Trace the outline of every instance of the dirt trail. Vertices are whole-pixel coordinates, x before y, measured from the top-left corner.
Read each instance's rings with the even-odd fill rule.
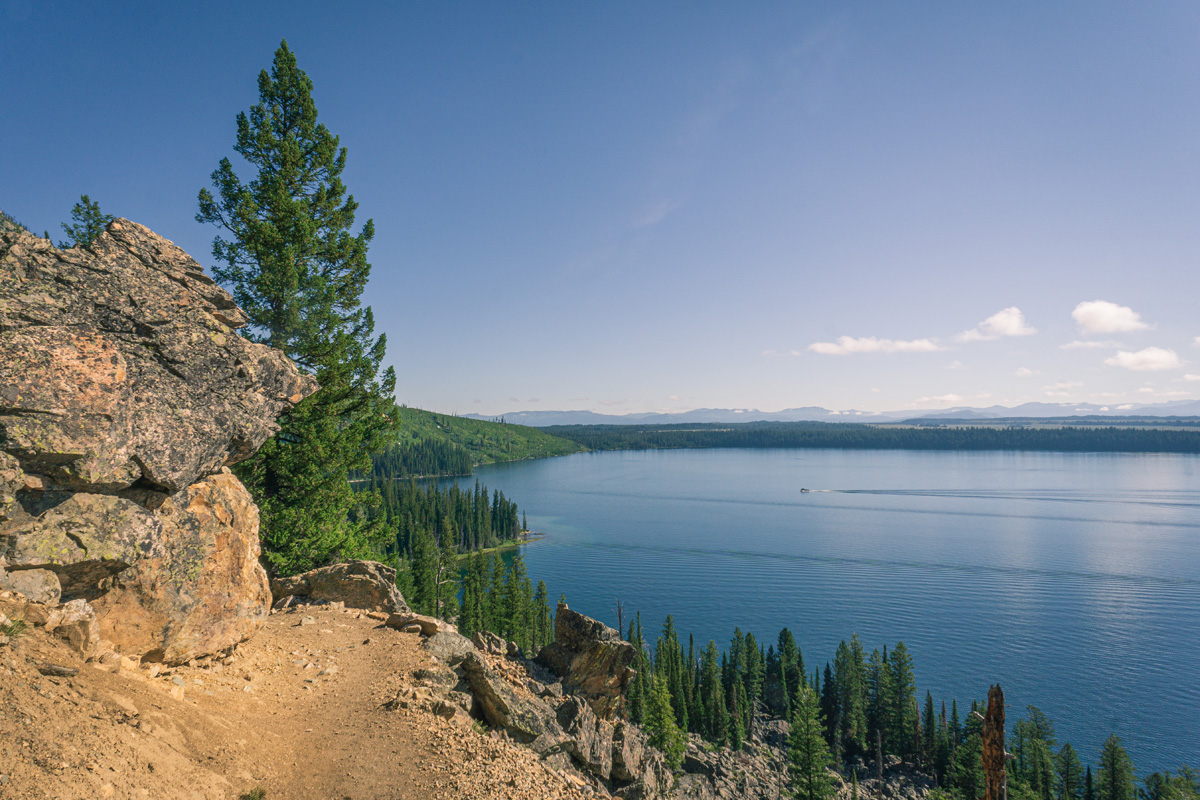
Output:
[[[384,705],[411,682],[412,670],[432,665],[417,635],[396,632],[358,612],[319,607],[272,615],[266,627],[228,659],[160,671],[82,664],[61,642],[37,628],[0,647],[0,798],[18,800],[66,800],[100,798],[228,800],[260,787],[268,800],[416,800],[450,798],[574,798],[583,796],[564,777],[548,768],[529,751],[420,710],[391,710]],[[43,677],[35,667],[44,662],[77,667],[80,674],[70,678]]]

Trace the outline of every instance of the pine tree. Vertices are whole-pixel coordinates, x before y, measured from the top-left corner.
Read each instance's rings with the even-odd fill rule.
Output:
[[[646,698],[649,691],[647,680],[644,647],[641,634],[640,611],[630,623],[626,639],[633,645],[635,654],[631,667],[634,671],[629,690],[627,712],[630,719],[634,722],[643,722]]]
[[[437,546],[432,536],[426,528],[418,528],[414,536],[411,558],[411,567],[413,588],[409,602],[413,609],[424,614],[435,614],[437,609],[438,559]]]
[[[534,596],[535,632],[534,650],[539,651],[553,640],[553,631],[551,621],[551,610],[549,606],[547,587],[543,580],[539,580]]]
[[[1109,736],[1102,748],[1099,760],[1099,783],[1098,787],[1099,800],[1133,800],[1134,794],[1133,765],[1120,740],[1114,733]]]
[[[834,665],[834,676],[838,700],[838,734],[850,757],[866,753],[867,721],[867,694],[866,667],[863,647],[858,636],[854,634],[849,644],[843,641],[837,649]]]
[[[213,240],[214,274],[248,315],[251,327],[242,334],[283,350],[303,370],[314,373],[321,388],[281,418],[281,431],[251,458],[234,468],[259,504],[265,555],[276,572],[293,573],[342,558],[373,556],[385,537],[383,526],[366,514],[351,515],[355,509],[371,509],[378,503],[377,491],[353,492],[348,479],[350,471],[369,469],[371,453],[380,452],[397,425],[393,410],[394,370],[379,372],[386,345],[384,336],[375,337],[372,312],[359,300],[371,272],[366,250],[375,232],[370,220],[353,236],[351,230],[358,205],[341,182],[347,152],[317,118],[311,82],[284,41],[275,54],[272,68],[258,76],[259,103],[237,117],[236,152],[256,170],[255,178],[243,184],[226,157],[211,176],[217,194],[201,189],[197,221],[216,225],[231,237]]]
[[[820,691],[820,706],[826,732],[826,740],[832,749],[840,737],[837,724],[840,714],[840,695],[836,682],[837,678],[829,663],[825,665],[823,685]],[[814,681],[814,692],[819,684]]]
[[[936,751],[937,741],[937,729],[933,699],[931,694],[928,690],[924,707],[922,735],[922,749],[927,759],[932,762]]]
[[[1083,768],[1076,752],[1068,742],[1063,745],[1056,759],[1057,773],[1057,780],[1056,784],[1058,800],[1080,800],[1083,780]]]
[[[875,649],[871,654],[866,667],[868,692],[867,709],[867,725],[872,739],[874,739],[874,733],[878,732],[886,742],[890,728],[888,717],[891,692],[891,678],[890,671],[879,650]]]
[[[752,709],[758,701],[762,699],[765,674],[764,670],[763,655],[753,634],[747,632],[745,641],[746,653],[746,670],[745,677],[747,697]]]
[[[86,195],[81,195],[80,201],[72,207],[71,217],[75,224],[69,225],[63,223],[61,227],[67,233],[69,240],[60,242],[58,247],[64,249],[79,246],[88,247],[103,233],[109,223],[114,219],[113,215],[102,214],[98,202],[94,202]],[[47,231],[45,238],[50,239]]]
[[[443,517],[440,538],[439,536],[436,582],[436,606],[435,615],[447,619],[458,617],[458,599],[460,576],[456,540],[449,517]]]
[[[907,759],[916,751],[915,742],[917,731],[917,715],[916,692],[912,661],[903,642],[899,642],[894,649],[888,662],[891,681],[891,694],[888,709],[889,730],[885,731],[885,744],[892,753]],[[890,734],[890,743],[886,738]]]
[[[977,800],[984,796],[984,775],[982,767],[982,743],[981,734],[982,726],[978,716],[969,713],[964,730],[962,743],[956,750],[952,767],[952,784],[958,791],[964,800]]]
[[[663,753],[667,764],[672,770],[678,769],[682,762],[686,746],[686,740],[683,733],[677,726],[668,689],[664,677],[660,674],[649,681],[649,690],[646,704],[645,725],[648,735],[648,743]]]
[[[789,755],[791,767],[791,784],[797,798],[804,800],[824,800],[832,795],[832,788],[826,770],[833,765],[825,737],[825,726],[820,717],[818,697],[812,688],[806,685],[799,688],[794,698],[789,737]]]
[[[701,673],[701,696],[703,704],[703,724],[706,737],[711,741],[718,744],[723,744],[727,741],[729,724],[720,670],[718,651],[715,642],[710,640],[702,656]]]
[[[1086,768],[1085,772],[1084,787],[1082,800],[1096,800],[1096,794],[1092,772],[1090,763]]]

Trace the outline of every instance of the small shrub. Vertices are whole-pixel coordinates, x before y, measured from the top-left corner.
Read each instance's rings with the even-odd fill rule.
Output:
[[[265,790],[260,787],[257,787],[245,793],[240,796],[239,800],[265,800],[266,796]]]

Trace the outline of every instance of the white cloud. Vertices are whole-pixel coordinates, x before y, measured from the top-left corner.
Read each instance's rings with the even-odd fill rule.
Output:
[[[1194,347],[1195,346],[1200,346],[1200,336],[1196,336],[1193,342]]]
[[[1144,386],[1137,389],[1137,393],[1142,394],[1157,394],[1157,390],[1152,387]]]
[[[845,355],[861,353],[931,352],[944,349],[929,338],[911,340],[895,340],[883,338],[869,337],[856,338],[843,335],[834,342],[819,342],[809,345],[808,350],[822,355]]]
[[[680,397],[678,395],[672,394],[673,395],[668,395],[668,399],[672,401],[676,402],[680,401]]]
[[[1073,311],[1072,316],[1081,330],[1086,334],[1101,333],[1117,333],[1144,330],[1151,327],[1141,320],[1140,315],[1127,306],[1121,306],[1107,301],[1098,300],[1079,303]]]
[[[1020,309],[1014,306],[1000,310],[972,329],[963,332],[955,336],[956,340],[966,342],[970,341],[993,340],[1003,337],[1032,335],[1036,333],[1036,329],[1028,325]]]
[[[965,369],[965,365],[959,360],[955,360],[946,366],[946,370],[960,370]]]
[[[1015,376],[1020,377],[1029,377],[1038,374],[1037,371],[1030,369],[1026,367],[1020,367],[1014,372]]]
[[[1129,410],[1133,408],[1133,404],[1125,404],[1117,406],[1117,410]]]
[[[1073,349],[1108,349],[1121,346],[1119,342],[1112,341],[1090,340],[1077,340],[1061,345],[1060,349],[1068,350]]]
[[[1105,364],[1138,371],[1156,371],[1178,369],[1181,365],[1179,357],[1173,350],[1155,347],[1148,347],[1142,350],[1134,352],[1120,351],[1115,355],[1105,360]]]
[[[1183,376],[1183,380],[1188,381],[1200,381],[1200,375],[1196,374],[1186,374]]]

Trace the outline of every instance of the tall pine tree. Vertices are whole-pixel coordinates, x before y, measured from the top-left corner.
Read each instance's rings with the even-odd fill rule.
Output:
[[[833,764],[825,738],[825,727],[820,718],[819,702],[813,687],[802,685],[793,698],[793,707],[789,737],[789,754],[791,765],[791,783],[796,797],[805,800],[823,800],[832,795],[832,787],[826,771]]]
[[[1122,744],[1121,739],[1114,734],[1110,734],[1102,747],[1099,760],[1098,790],[1099,800],[1134,800],[1134,770],[1133,765]]]
[[[230,236],[213,240],[214,274],[250,317],[248,337],[281,349],[305,371],[315,374],[321,388],[282,417],[280,433],[235,469],[260,506],[264,550],[274,570],[290,574],[342,558],[373,555],[383,537],[383,527],[351,512],[378,502],[373,492],[354,493],[348,479],[349,471],[370,469],[370,454],[380,451],[397,424],[391,412],[395,378],[391,367],[380,374],[386,338],[375,335],[372,311],[359,300],[371,272],[366,250],[375,232],[371,221],[352,234],[357,204],[341,182],[347,151],[317,118],[311,82],[284,41],[275,54],[272,68],[258,76],[259,103],[237,117],[236,151],[257,172],[247,184],[239,178],[227,157],[211,175],[216,193],[201,189],[197,221],[216,225]]]

